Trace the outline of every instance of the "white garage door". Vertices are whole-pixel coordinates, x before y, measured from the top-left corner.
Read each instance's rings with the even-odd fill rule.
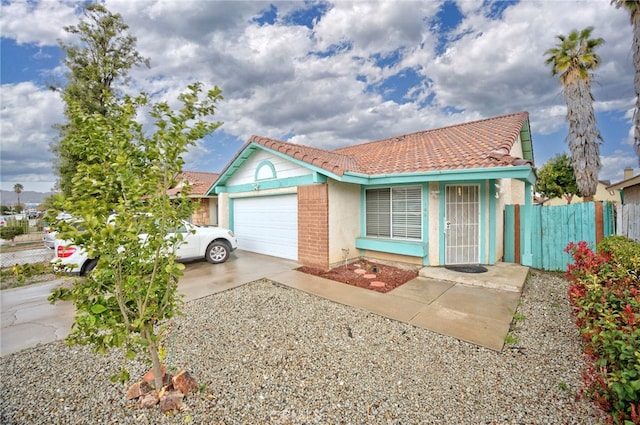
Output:
[[[238,249],[294,260],[298,260],[298,240],[297,195],[282,195],[278,196],[271,196],[235,199],[233,208],[234,220],[234,232],[238,241]]]

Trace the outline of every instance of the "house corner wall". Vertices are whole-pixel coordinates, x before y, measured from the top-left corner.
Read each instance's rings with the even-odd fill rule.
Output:
[[[329,266],[360,257],[360,252],[355,245],[356,239],[360,236],[361,204],[361,187],[357,184],[339,182],[329,179],[328,182],[329,200]]]
[[[329,270],[329,255],[328,208],[329,204],[328,199],[328,184],[318,184],[298,187],[298,262],[305,266],[319,268],[325,270]]]
[[[231,229],[230,223],[230,219],[231,213],[229,209],[229,193],[220,193],[218,196],[218,223],[220,227],[224,228]]]

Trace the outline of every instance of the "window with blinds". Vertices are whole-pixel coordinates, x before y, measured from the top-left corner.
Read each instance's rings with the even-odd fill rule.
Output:
[[[371,189],[366,190],[366,235],[372,237],[382,237],[386,238],[420,240],[422,239],[422,191],[420,186],[413,186],[409,187],[402,187]]]

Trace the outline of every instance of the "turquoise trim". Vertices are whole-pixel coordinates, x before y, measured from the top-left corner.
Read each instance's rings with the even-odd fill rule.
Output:
[[[445,182],[440,182],[439,187],[439,193],[440,191],[439,200],[439,256],[438,265],[445,265],[445,253],[446,255],[445,246],[446,237],[445,220],[446,209],[445,202]]]
[[[429,200],[428,183],[423,182],[419,186],[421,187],[422,205],[421,223],[422,229],[422,241],[418,241],[394,239],[387,239],[371,238],[366,236],[366,190],[379,187],[377,186],[361,186],[360,231],[362,237],[356,239],[356,248],[361,249],[361,255],[364,255],[364,250],[372,250],[403,255],[414,256],[423,258],[423,265],[428,265],[428,254],[427,243],[429,235],[428,223]],[[398,187],[396,186],[382,185],[381,187]]]
[[[489,183],[489,264],[495,264],[496,260],[496,251],[497,215],[496,211],[497,207],[497,201],[496,194],[499,193],[496,188],[497,180],[491,180],[487,183]]]
[[[228,210],[229,214],[229,229],[233,232],[235,232],[234,224],[234,199],[230,197],[229,202],[229,206]]]
[[[259,181],[254,183],[220,188],[216,188],[227,193],[258,192],[262,190],[288,188],[293,187],[310,185],[319,183],[312,173],[311,175],[274,180]]]
[[[450,182],[451,181],[468,182],[480,180],[503,179],[515,179],[529,182],[534,185],[536,178],[532,166],[521,166],[498,167],[483,169],[445,170],[427,172],[394,174],[370,175],[348,172],[343,175],[338,175],[321,168],[299,160],[280,152],[252,142],[248,144],[228,166],[207,193],[208,197],[225,191],[224,187],[229,178],[251,157],[256,150],[260,149],[310,170],[320,175],[331,178],[337,181],[366,185],[422,184],[426,181]],[[529,134],[525,132],[521,134]]]
[[[532,145],[532,141],[530,129],[529,120],[527,119],[523,124],[520,133],[520,137],[523,153],[523,159],[529,160],[534,162],[533,149]]]
[[[267,160],[263,160],[265,161],[260,162],[256,168],[254,176],[254,181],[261,181],[275,179],[277,178],[276,172],[275,168],[271,162]],[[269,170],[269,177],[260,178],[258,177],[260,173],[263,168],[268,168]]]
[[[429,187],[428,183],[423,183],[422,188],[422,198],[423,202],[422,211],[422,219],[423,241],[427,244],[427,248],[428,247],[429,235]],[[423,265],[425,266],[429,265],[429,260],[428,249],[427,249],[423,257]]]
[[[427,243],[423,242],[417,242],[407,241],[366,238],[361,237],[356,239],[356,248],[363,250],[369,250],[411,256],[424,258],[428,254]]]
[[[532,193],[533,185],[525,181],[525,208],[521,209],[521,216],[520,220],[521,226],[521,264],[533,264],[533,242],[532,238],[533,226],[533,208],[531,208],[532,200]]]
[[[535,183],[535,175],[532,166],[512,166],[508,167],[501,167],[474,169],[452,170],[446,170],[427,172],[396,174],[368,175],[348,172],[336,180],[346,182],[367,185],[367,186],[378,185],[417,184],[421,184],[426,181],[451,182],[471,183],[484,180],[497,179],[515,179]]]

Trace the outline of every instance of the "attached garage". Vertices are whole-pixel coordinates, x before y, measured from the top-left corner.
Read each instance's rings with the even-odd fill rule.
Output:
[[[286,195],[270,196],[243,198],[237,198],[233,200],[233,229],[238,241],[238,249],[294,260],[298,260],[298,219],[297,194]]]

